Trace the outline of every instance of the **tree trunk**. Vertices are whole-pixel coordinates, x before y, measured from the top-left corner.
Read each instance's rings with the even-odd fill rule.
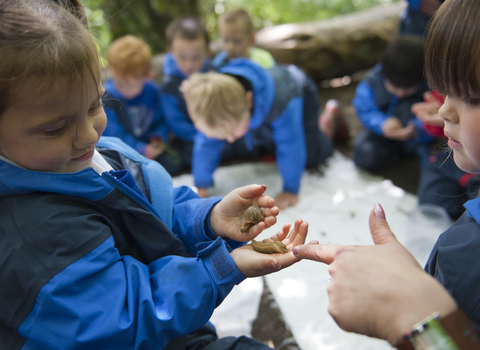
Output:
[[[105,0],[101,8],[104,10],[114,39],[127,34],[131,34],[143,38],[150,46],[155,53],[166,51],[165,28],[175,18],[187,15],[199,15],[198,0],[179,0],[175,1],[163,0]]]
[[[335,17],[331,19],[300,24],[286,24],[266,28],[258,32],[256,36],[256,46],[263,48],[271,52],[278,63],[289,63],[298,65],[317,81],[349,75],[360,70],[374,66],[381,57],[386,46],[393,37],[398,34],[399,17],[405,6],[402,1],[388,5],[377,6],[368,10]]]

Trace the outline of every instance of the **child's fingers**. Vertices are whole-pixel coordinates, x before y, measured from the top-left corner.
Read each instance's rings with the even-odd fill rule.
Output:
[[[271,207],[272,208],[267,208],[259,206],[262,210],[262,214],[263,212],[264,217],[271,217],[269,216],[276,217],[279,213],[279,208],[275,206]]]
[[[256,199],[259,207],[265,210],[266,209],[270,209],[274,208],[275,202],[275,200],[271,197],[266,195],[262,195]]]
[[[306,222],[302,222],[298,230],[298,234],[297,234],[293,243],[294,246],[305,244],[306,238],[307,237],[309,224]]]
[[[279,231],[278,233],[270,237],[269,241],[283,241],[287,236],[289,232],[291,225],[290,223],[287,223],[283,225],[283,226]]]
[[[303,222],[303,220],[299,218],[298,220],[297,218],[294,224],[294,227],[290,233],[290,234],[288,237],[289,241],[292,243],[294,242],[296,237],[299,232],[301,226]]]

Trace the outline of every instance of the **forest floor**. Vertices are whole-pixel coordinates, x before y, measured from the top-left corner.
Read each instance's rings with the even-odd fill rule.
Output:
[[[266,283],[264,283],[264,289],[260,304],[257,318],[254,322],[252,328],[252,337],[265,343],[278,350],[295,350],[299,349],[292,334],[288,328],[278,307],[271,292],[270,292]],[[349,129],[350,138],[345,143],[336,145],[336,149],[346,156],[351,158],[353,150],[353,142],[355,138],[362,129],[351,102],[354,95],[356,86],[362,77],[364,77],[366,72],[360,72],[351,76],[352,80],[350,84],[337,87],[330,86],[341,83],[339,79],[321,82],[320,92],[322,111],[326,102],[330,99],[336,99],[341,107],[342,115]],[[415,193],[418,185],[419,177],[419,168],[416,159],[404,159],[396,165],[381,170],[374,173],[375,174],[391,180],[395,185],[411,193]]]

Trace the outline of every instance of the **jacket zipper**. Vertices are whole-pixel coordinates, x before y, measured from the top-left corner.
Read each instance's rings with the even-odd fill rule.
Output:
[[[101,175],[108,183],[116,188],[133,200],[143,208],[153,214],[157,216],[164,221],[156,210],[146,199],[131,188],[118,179],[117,177],[106,171],[101,174]]]

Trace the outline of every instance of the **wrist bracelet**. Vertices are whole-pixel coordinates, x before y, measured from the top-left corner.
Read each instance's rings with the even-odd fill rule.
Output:
[[[442,318],[438,318],[438,313],[435,313],[415,325],[410,332],[408,332],[397,346],[399,350],[426,350],[430,349],[441,350],[467,350],[480,349],[480,338],[474,326],[460,308],[450,314]]]

